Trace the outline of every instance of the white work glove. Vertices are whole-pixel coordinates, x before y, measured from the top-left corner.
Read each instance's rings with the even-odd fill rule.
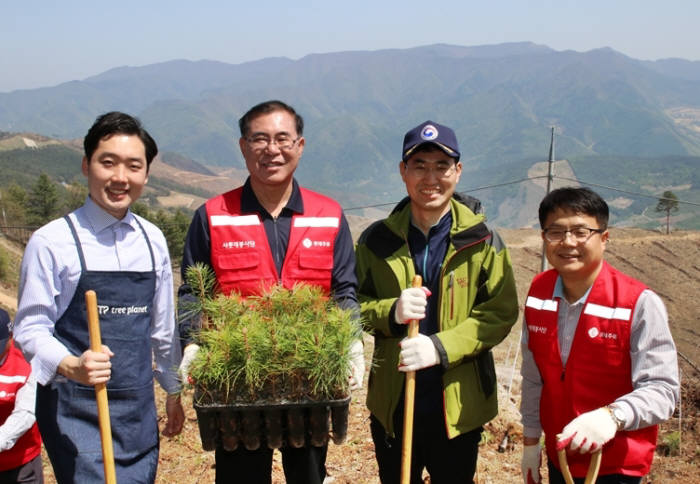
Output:
[[[362,388],[365,367],[364,350],[362,341],[358,340],[352,344],[350,351],[350,358],[351,374],[349,378],[351,391],[355,391]]]
[[[521,466],[524,484],[535,484],[540,482],[541,478],[540,472],[541,458],[541,445],[538,443],[534,445],[524,445]]]
[[[425,318],[425,311],[427,304],[427,298],[431,293],[426,287],[418,287],[416,288],[409,288],[402,290],[401,294],[398,300],[395,311],[395,319],[398,324],[407,324],[412,320],[420,320]]]
[[[419,333],[416,337],[410,338],[405,338],[398,344],[401,348],[399,362],[399,371],[406,372],[415,371],[436,365],[440,362],[440,359],[438,351],[431,339],[427,336]]]
[[[567,424],[557,438],[556,448],[559,450],[568,446],[570,451],[574,451],[579,450],[580,454],[593,452],[600,448],[614,437],[617,430],[617,425],[608,411],[604,408],[597,409],[580,415]]]
[[[199,349],[199,346],[196,344],[190,344],[185,347],[183,352],[183,356],[180,364],[178,370],[181,380],[183,384],[189,383],[189,368],[196,356]]]

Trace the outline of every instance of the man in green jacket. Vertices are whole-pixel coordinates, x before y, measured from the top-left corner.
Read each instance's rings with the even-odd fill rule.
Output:
[[[486,225],[477,200],[454,193],[463,168],[456,136],[450,128],[427,120],[405,134],[399,170],[409,196],[398,204],[388,218],[374,223],[361,234],[356,251],[359,298],[366,329],[375,335],[374,364],[370,372],[367,404],[371,414],[371,429],[382,484],[398,483],[400,479],[405,372],[416,371],[411,477],[412,484],[422,482],[421,475],[425,467],[434,483],[473,482],[482,425],[497,415],[496,370],[490,349],[506,337],[518,315],[517,293],[509,254],[500,237]],[[419,336],[407,339],[407,324],[412,320],[419,320]],[[424,287],[411,288],[415,274],[422,275]]]

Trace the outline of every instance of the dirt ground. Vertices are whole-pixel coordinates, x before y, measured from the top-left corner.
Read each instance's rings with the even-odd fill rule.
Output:
[[[668,236],[655,232],[632,229],[613,229],[606,254],[612,264],[646,283],[661,296],[667,305],[671,327],[679,352],[682,386],[682,399],[672,419],[660,426],[657,452],[651,472],[643,483],[699,483],[700,431],[697,420],[700,409],[700,351],[698,347],[700,305],[697,296],[700,291],[700,232],[675,232]],[[479,484],[500,484],[521,482],[520,465],[522,431],[519,422],[520,364],[519,343],[520,325],[519,321],[510,334],[494,351],[499,379],[499,416],[486,426],[480,450],[477,472]],[[366,392],[364,388],[352,396],[347,440],[341,445],[330,444],[327,462],[328,483],[379,483],[369,427],[368,414],[364,402]],[[196,417],[189,389],[183,396],[187,418],[183,434],[171,439],[162,438],[157,483],[210,483],[214,481],[213,452],[204,452],[201,447]],[[517,281],[521,307],[532,276],[539,271],[541,242],[537,231],[524,229],[500,231],[510,248]],[[273,469],[273,483],[284,483],[279,455],[276,451]],[[17,290],[4,283],[0,290],[11,304]],[[163,393],[157,388],[159,415],[164,420]],[[371,353],[372,337],[365,336],[365,349],[368,360]],[[54,483],[50,468],[46,459],[46,483]],[[9,307],[4,298],[0,304]]]

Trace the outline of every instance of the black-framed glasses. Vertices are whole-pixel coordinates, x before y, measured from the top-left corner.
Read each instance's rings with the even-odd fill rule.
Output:
[[[604,233],[606,229],[597,229],[586,227],[578,227],[570,229],[567,229],[555,227],[556,228],[548,228],[543,230],[544,238],[549,242],[561,242],[570,234],[573,239],[578,243],[586,242],[595,232],[600,234]]]
[[[271,144],[275,144],[280,150],[284,151],[291,150],[301,138],[301,136],[295,138],[285,135],[280,135],[274,138],[263,135],[254,135],[245,139],[255,151],[261,151],[267,148]]]

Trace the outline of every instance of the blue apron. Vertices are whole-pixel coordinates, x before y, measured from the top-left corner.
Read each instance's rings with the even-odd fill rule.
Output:
[[[113,351],[111,375],[107,388],[117,481],[121,483],[154,483],[158,459],[158,424],[154,398],[151,341],[151,313],[156,281],[153,249],[142,225],[137,221],[149,247],[152,269],[147,272],[125,271],[87,271],[81,244],[71,220],[65,216],[76,244],[81,264],[81,274],[76,291],[66,311],[55,324],[54,336],[66,346],[71,354],[78,356],[90,347],[84,293],[90,289],[96,291],[102,342]],[[38,385],[36,417],[45,446],[59,484],[105,482],[94,386],[83,386],[74,381],[59,377],[48,386]]]

